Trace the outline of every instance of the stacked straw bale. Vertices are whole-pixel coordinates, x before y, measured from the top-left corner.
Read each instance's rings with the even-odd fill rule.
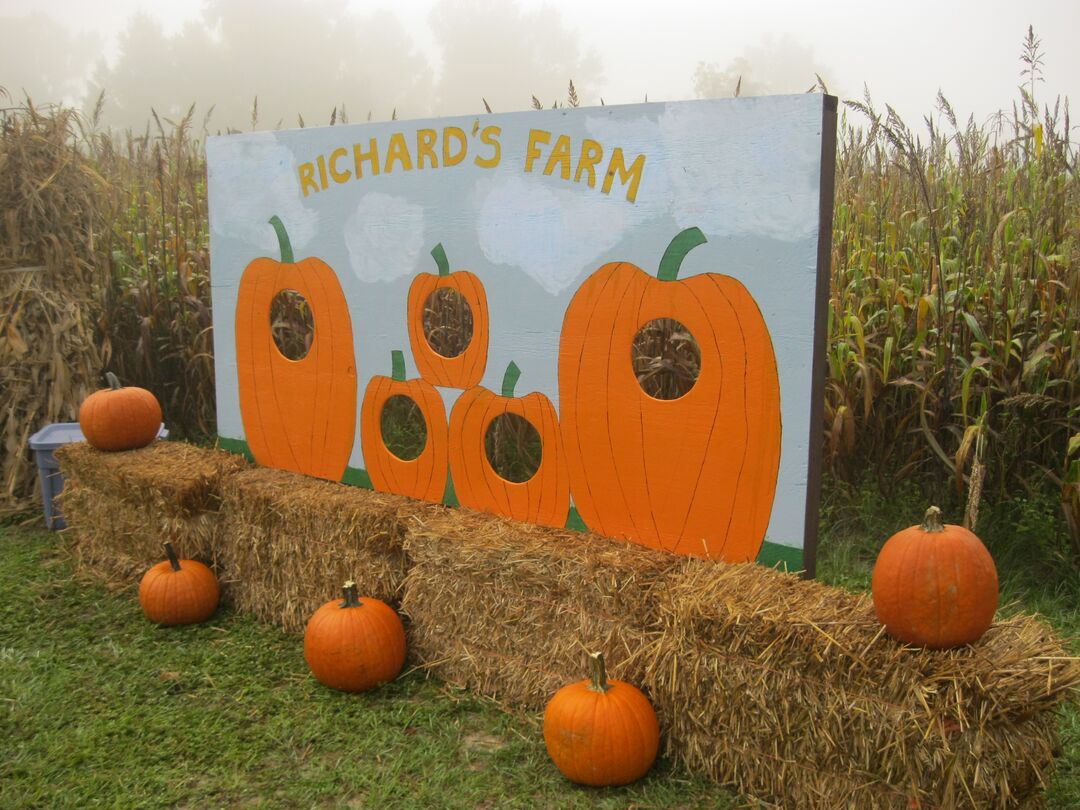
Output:
[[[411,657],[448,681],[514,705],[540,710],[561,685],[584,678],[586,651],[602,650],[612,675],[646,688],[658,710],[668,755],[690,770],[733,785],[741,792],[783,807],[1011,807],[1037,804],[1057,751],[1057,707],[1076,696],[1080,665],[1038,619],[1021,615],[999,621],[972,647],[936,652],[904,647],[884,635],[868,598],[751,564],[734,566],[680,557],[591,535],[535,526],[260,468],[249,468],[237,457],[161,441],[139,452],[104,454],[76,444],[57,453],[69,482],[63,510],[76,531],[72,546],[79,561],[109,578],[140,572],[159,556],[162,536],[178,537],[182,553],[215,561],[235,607],[298,632],[314,609],[352,577],[366,594],[399,603],[409,620]]]
[[[667,726],[669,753],[688,768],[756,796],[794,807],[1014,807],[1039,798],[1057,749],[1055,708],[1070,697],[1080,679],[1080,662],[1070,658],[1043,623],[1024,615],[997,622],[976,646],[931,652],[904,646],[887,637],[876,620],[871,599],[755,566],[728,566],[691,561],[661,600],[663,632],[649,662],[646,682]]]
[[[411,652],[444,680],[511,704],[540,710],[558,687],[587,676],[587,652],[603,650],[612,677],[641,683],[644,677],[646,655],[659,627],[658,600],[684,562],[679,558],[632,544],[616,543],[594,535],[534,526],[465,510],[454,510],[410,526],[405,547],[413,563],[406,580],[402,611],[411,619]]]
[[[409,562],[402,546],[407,526],[445,508],[410,499],[263,468],[253,468],[229,477],[224,484],[223,527],[219,558],[236,607],[292,632],[300,632],[315,609],[336,595],[346,579],[356,580],[360,594],[398,603]]]
[[[101,452],[82,442],[64,446],[55,452],[66,481],[60,498],[61,510],[69,527],[67,538],[78,567],[116,585],[128,585],[151,565],[163,559],[162,542],[170,539],[180,555],[214,564],[221,546],[219,513],[222,482],[230,475],[249,466],[241,457],[220,451],[208,450],[179,442],[157,441],[142,449],[122,452]]]

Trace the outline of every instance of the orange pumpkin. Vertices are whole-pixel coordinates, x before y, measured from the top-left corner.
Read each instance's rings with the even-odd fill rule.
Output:
[[[402,669],[406,653],[406,642],[403,625],[396,612],[382,600],[366,597],[359,599],[355,582],[349,581],[344,584],[342,601],[332,600],[322,605],[310,618],[305,630],[304,643],[304,657],[315,678],[326,686],[348,692],[360,692],[394,679]]]
[[[872,593],[876,614],[890,636],[906,643],[936,650],[977,642],[992,623],[999,599],[997,571],[991,556],[977,535],[961,526],[942,523],[940,509],[933,505],[927,510],[923,523],[898,532],[886,542],[876,560],[872,580]]]
[[[664,253],[656,279],[629,262],[612,262],[601,267],[584,282],[566,310],[560,342],[558,374],[561,422],[574,502],[586,525],[598,533],[677,553],[739,562],[757,558],[770,518],[779,465],[781,432],[778,372],[770,336],[757,304],[740,281],[725,275],[705,273],[677,280],[685,254],[707,240],[698,228],[690,228],[677,235]],[[701,352],[700,373],[692,388],[678,399],[659,400],[642,391],[632,365],[632,345],[640,327],[662,317],[683,323],[696,339]]]
[[[152,567],[144,574],[139,587],[139,601],[144,613],[149,620],[165,626],[185,625],[202,622],[211,617],[217,609],[220,593],[218,582],[212,570],[200,562],[188,559],[180,560],[171,543],[165,542],[164,547],[168,559]]]
[[[255,259],[245,269],[239,286],[235,326],[240,410],[248,445],[257,463],[332,480],[342,479],[354,441],[357,388],[351,321],[344,293],[332,268],[315,257],[296,262],[282,221],[276,215],[270,220],[279,238],[281,262],[268,258]],[[283,290],[295,290],[307,301],[314,320],[314,335],[307,355],[296,361],[285,357],[274,342],[270,326],[270,307],[276,295]]]
[[[361,439],[366,469],[374,486],[378,490],[434,502],[441,502],[447,478],[448,460],[448,446],[446,417],[442,397],[432,385],[421,379],[406,380],[403,353],[395,350],[392,354],[392,377],[374,376],[368,384],[361,409]],[[418,456],[410,460],[400,458],[389,449],[383,439],[381,428],[382,409],[393,396],[405,396],[417,405],[424,419],[427,437],[425,445]]]
[[[461,504],[473,509],[501,515],[522,521],[555,527],[564,527],[569,507],[569,482],[557,415],[551,400],[535,391],[519,399],[513,393],[520,371],[514,362],[510,362],[504,376],[501,397],[481,386],[463,392],[452,409],[450,421],[450,468],[456,494]],[[486,433],[493,420],[505,414],[514,414],[530,423],[541,438],[541,460],[534,475],[524,482],[512,482],[499,475],[488,460],[485,448]]]
[[[485,289],[477,276],[470,272],[461,270],[451,273],[445,252],[440,242],[430,253],[437,263],[438,275],[423,272],[412,281],[408,296],[407,320],[413,357],[422,378],[434,385],[447,387],[468,388],[479,384],[486,368],[489,332],[489,315]],[[424,330],[424,318],[430,296],[443,289],[455,291],[468,306],[472,314],[473,330],[471,340],[461,353],[453,357],[446,357],[435,351],[429,343]]]
[[[592,678],[562,687],[552,698],[546,707],[543,724],[544,739],[550,757],[565,776],[576,783],[594,786],[615,786],[629,784],[645,775],[655,760],[659,746],[659,726],[656,714],[646,696],[635,687],[622,681],[607,681],[602,653],[590,655],[592,662]]]
[[[117,377],[111,372],[105,372],[110,387],[95,392],[86,398],[80,406],[78,418],[81,431],[89,444],[97,449],[105,451],[119,451],[139,448],[150,444],[158,435],[162,421],[162,412],[159,402],[150,391],[137,387],[122,387]]]

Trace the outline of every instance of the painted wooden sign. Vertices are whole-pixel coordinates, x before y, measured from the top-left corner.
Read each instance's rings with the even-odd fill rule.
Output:
[[[813,570],[823,346],[836,107],[832,96],[807,95],[572,109],[220,136],[208,142],[211,243],[219,431],[222,445],[249,453],[258,463],[418,498],[461,505],[543,525],[576,527],[677,553],[735,561],[754,560]],[[288,346],[281,331],[302,322],[311,328]]]

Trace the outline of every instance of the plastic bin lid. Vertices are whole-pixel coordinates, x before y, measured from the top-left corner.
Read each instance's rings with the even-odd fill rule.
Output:
[[[34,434],[29,439],[29,447],[33,450],[52,450],[69,443],[85,441],[78,422],[66,422],[64,423],[56,423],[47,425]]]
[[[69,443],[85,441],[85,439],[78,422],[66,422],[47,425],[34,434],[29,439],[29,446],[31,450],[53,450]],[[158,433],[158,438],[164,439],[168,437],[168,432],[163,423]]]

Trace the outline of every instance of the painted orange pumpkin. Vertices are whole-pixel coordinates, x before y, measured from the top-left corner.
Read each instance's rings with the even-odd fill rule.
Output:
[[[343,587],[343,599],[326,602],[310,618],[305,630],[304,643],[304,657],[314,677],[326,686],[348,692],[362,692],[394,679],[402,669],[406,653],[406,640],[403,625],[397,613],[388,605],[380,600],[368,597],[358,598],[356,583],[348,580]]]
[[[781,432],[779,380],[771,339],[761,312],[744,285],[728,276],[708,272],[677,280],[686,253],[707,240],[698,228],[689,228],[676,236],[665,251],[656,279],[629,262],[613,262],[600,267],[581,285],[566,311],[560,343],[558,375],[562,429],[574,502],[586,525],[598,533],[682,554],[739,562],[757,558],[771,515],[779,464]],[[639,328],[657,319],[673,319],[686,326],[700,347],[700,372],[691,390],[674,400],[655,399],[641,388],[631,363],[632,347]]]
[[[549,755],[561,772],[569,779],[577,783],[594,786],[617,786],[631,783],[645,775],[654,763],[659,747],[659,726],[656,714],[646,696],[635,687],[622,681],[607,681],[602,653],[595,653],[590,656],[592,663],[592,678],[562,687],[552,698],[545,709],[543,725],[544,738]]]
[[[392,351],[392,377],[379,375],[372,378],[366,389],[361,410],[361,439],[366,469],[374,486],[378,490],[434,502],[441,502],[447,478],[448,462],[448,442],[445,410],[441,396],[431,384],[421,379],[406,380],[403,354],[399,351]],[[391,398],[403,395],[417,405],[426,427],[426,443],[418,456],[408,460],[400,458],[388,448],[383,438],[381,427],[383,409]]]
[[[890,636],[905,643],[935,649],[959,646],[976,642],[992,623],[999,599],[997,571],[990,553],[975,534],[961,526],[943,523],[938,507],[929,507],[922,524],[897,532],[885,543],[876,561],[872,578],[872,593],[876,614]]]
[[[463,392],[452,409],[450,421],[450,470],[457,497],[463,506],[527,522],[554,527],[564,527],[569,507],[569,482],[557,415],[551,401],[543,394],[533,392],[523,397],[515,397],[514,389],[521,370],[511,361],[504,376],[501,397],[480,386]],[[528,422],[540,434],[541,458],[535,474],[526,481],[512,482],[499,475],[488,460],[485,444],[488,429],[494,419],[507,414],[515,415]]]
[[[334,480],[343,478],[354,440],[357,388],[351,321],[344,293],[333,270],[320,259],[310,257],[294,263],[292,248],[281,220],[276,216],[270,220],[278,236],[282,261],[258,257],[246,267],[239,286],[235,326],[240,409],[247,443],[258,464]],[[314,320],[314,334],[308,353],[300,360],[287,359],[276,346],[270,327],[270,309],[275,296],[286,290],[295,290],[307,301]]]
[[[479,384],[486,369],[489,333],[489,315],[485,289],[477,276],[470,272],[459,270],[451,273],[445,251],[440,243],[430,252],[437,264],[438,274],[421,273],[412,281],[408,296],[407,320],[413,357],[422,378],[434,385],[447,387],[468,388]],[[467,345],[455,356],[444,356],[433,348],[425,333],[425,313],[429,308],[429,298],[441,290],[454,291],[471,312],[472,334]]]
[[[119,451],[139,448],[150,444],[158,435],[162,420],[162,410],[156,397],[148,390],[137,387],[122,387],[117,377],[111,372],[105,372],[110,388],[97,391],[86,398],[80,406],[78,418],[81,431],[89,444],[98,450],[107,451]]]
[[[150,621],[166,626],[187,625],[201,622],[211,617],[217,609],[220,596],[219,584],[212,570],[204,564],[195,560],[179,559],[171,543],[165,542],[164,547],[168,559],[152,567],[144,574],[139,587],[139,601],[145,615]]]

